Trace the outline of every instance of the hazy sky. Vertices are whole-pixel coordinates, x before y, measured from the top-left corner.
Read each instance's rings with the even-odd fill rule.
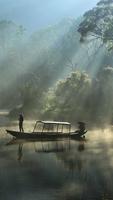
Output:
[[[75,18],[81,15],[87,10],[91,8],[96,5],[96,3],[100,0],[0,0],[0,19],[7,19],[15,21],[17,23],[21,24],[29,30],[32,31],[36,30],[49,25],[54,24],[66,17],[73,17]]]

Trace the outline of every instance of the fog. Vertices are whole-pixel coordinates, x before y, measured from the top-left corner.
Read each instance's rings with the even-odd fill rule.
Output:
[[[11,1],[8,2],[9,7],[5,2],[1,1],[2,8],[0,26],[0,105],[0,109],[6,109],[10,110],[10,116],[16,117],[20,111],[24,111],[25,117],[32,117],[44,119],[75,121],[82,120],[97,123],[111,123],[113,118],[112,108],[113,106],[109,99],[113,97],[112,90],[112,62],[113,64],[112,52],[108,51],[107,46],[100,37],[88,36],[84,42],[81,40],[82,36],[79,30],[83,20],[85,20],[84,12],[87,11],[96,5],[97,1],[88,2],[90,1],[67,1],[66,3],[63,1],[47,1],[45,2],[33,0],[35,1],[19,1],[18,3]],[[99,94],[101,94],[101,103],[98,105]],[[24,11],[26,7],[27,12]]]
[[[65,200],[82,199],[109,200],[113,199],[113,161],[112,157],[113,151],[113,52],[113,0],[102,0],[100,1],[94,0],[22,0],[18,1],[12,0],[0,0],[0,157],[1,161],[0,166],[0,199],[9,200],[17,199],[21,200],[25,199],[34,200],[55,200],[60,199]],[[71,131],[64,140],[60,133],[63,134],[63,126],[60,125],[60,130],[59,134],[62,138],[53,141],[49,140],[50,134],[59,127],[45,126],[48,134],[44,139],[43,128],[37,126],[40,133],[35,131],[34,127],[36,120],[42,120],[62,122],[70,122],[65,124],[71,124]],[[81,121],[86,127],[85,136],[74,135]],[[13,133],[18,133],[18,136],[35,137],[35,133],[38,140],[28,140],[12,138]],[[24,118],[22,133],[17,131],[21,129],[18,117],[21,112]],[[38,138],[38,133],[41,139]]]
[[[92,1],[88,0],[76,0],[78,1],[70,0],[53,0],[55,1],[49,0],[44,1],[38,0],[22,0],[18,1],[12,0],[0,0],[0,18],[14,21],[18,24],[20,24],[24,26],[31,32],[46,26],[55,24],[55,23],[59,22],[65,17],[72,17],[76,18],[83,14],[88,9],[93,7],[99,1],[95,0]]]

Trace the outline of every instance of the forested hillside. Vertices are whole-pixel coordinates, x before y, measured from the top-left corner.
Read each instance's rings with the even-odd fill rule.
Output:
[[[32,117],[72,121],[79,120],[90,121],[96,123],[111,122],[113,118],[112,107],[113,109],[112,101],[113,93],[112,89],[113,81],[113,71],[112,42],[112,33],[109,18],[111,19],[113,15],[111,1],[100,1],[95,8],[85,13],[84,16],[76,20],[69,18],[62,20],[59,24],[42,29],[31,34],[29,34],[25,28],[10,21],[0,21],[0,100],[0,108],[6,108],[11,110],[10,116],[15,116],[18,112],[23,111],[26,117],[34,116]],[[102,32],[98,29],[100,24]],[[111,10],[108,12],[108,7]],[[108,36],[108,30],[109,28],[109,35]]]

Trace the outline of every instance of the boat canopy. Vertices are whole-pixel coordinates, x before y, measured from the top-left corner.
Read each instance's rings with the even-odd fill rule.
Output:
[[[55,132],[54,128],[55,130],[56,128],[56,132],[63,132],[65,127],[66,127],[66,130],[67,128],[69,133],[71,129],[71,123],[67,122],[52,121],[36,121],[36,123],[34,127],[33,132],[37,129],[36,128],[38,125],[39,124],[41,123],[42,124],[42,128],[41,132],[45,131],[49,132],[52,131],[50,132]]]
[[[39,122],[45,124],[54,124],[59,125],[57,124],[62,125],[72,125],[68,122],[64,122],[54,121],[37,121],[37,124]]]

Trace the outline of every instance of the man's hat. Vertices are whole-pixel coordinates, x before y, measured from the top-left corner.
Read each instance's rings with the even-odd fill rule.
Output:
[[[85,124],[84,122],[78,122],[78,124],[86,125]]]

